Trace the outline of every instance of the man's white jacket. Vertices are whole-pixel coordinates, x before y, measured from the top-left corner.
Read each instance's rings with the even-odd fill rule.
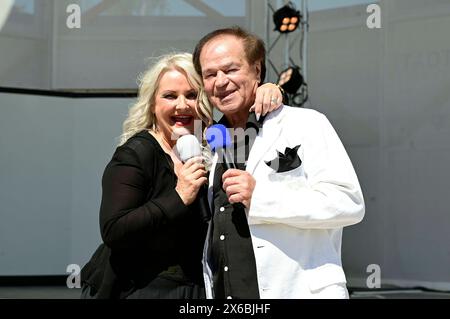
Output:
[[[359,183],[351,162],[337,134],[325,116],[319,112],[309,109],[283,106],[267,116],[249,154],[246,170],[255,177],[256,183],[248,213],[248,218],[256,262],[260,298],[346,298],[339,289],[332,289],[345,287],[346,280],[341,261],[342,228],[362,221],[365,211],[363,197]],[[302,162],[300,166],[292,170],[279,173],[265,163],[278,158],[278,152],[284,153],[286,147],[293,148],[300,145],[297,152]],[[204,272],[207,296],[211,298],[211,273],[204,261]],[[214,174],[210,174],[210,193],[212,189]],[[213,172],[218,159],[215,155],[212,167]]]

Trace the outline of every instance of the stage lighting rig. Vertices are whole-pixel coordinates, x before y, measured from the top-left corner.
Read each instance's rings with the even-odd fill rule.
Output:
[[[302,107],[308,99],[307,70],[307,37],[309,22],[308,0],[300,0],[301,5],[298,10],[293,1],[285,2],[284,5],[276,10],[271,5],[272,0],[266,0],[267,5],[266,14],[266,19],[267,25],[266,29],[267,57],[266,65],[268,65],[268,77],[277,84],[284,91],[283,95],[284,97],[283,101],[287,101],[290,106]],[[295,46],[294,44],[299,44],[298,51],[299,55],[299,59],[294,59],[291,53]],[[285,42],[280,55],[280,50],[274,51],[276,45]],[[281,64],[281,70],[281,73],[278,68]],[[280,38],[285,41],[279,42]]]

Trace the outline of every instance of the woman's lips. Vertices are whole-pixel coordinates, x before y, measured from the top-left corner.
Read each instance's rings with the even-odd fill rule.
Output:
[[[181,115],[177,116],[173,116],[171,117],[172,119],[175,123],[175,125],[180,126],[187,126],[191,124],[193,119],[193,116],[189,115]]]

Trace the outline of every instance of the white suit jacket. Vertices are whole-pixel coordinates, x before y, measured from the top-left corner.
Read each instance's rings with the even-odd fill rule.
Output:
[[[360,222],[364,215],[364,200],[358,180],[350,160],[337,134],[325,116],[319,112],[309,109],[283,106],[267,116],[250,152],[246,169],[257,181],[252,197],[248,217],[255,256],[260,298],[346,298],[339,290],[328,289],[334,286],[345,289],[346,278],[341,263],[341,244],[343,227]],[[300,144],[298,151],[302,164],[294,170],[278,173],[264,162],[277,158],[278,151],[284,153],[286,147],[292,148]],[[211,273],[204,258],[204,273],[207,297],[211,297]],[[210,200],[212,196],[213,178],[214,174],[210,174]],[[212,172],[217,160],[217,155],[213,160]],[[207,251],[206,243],[204,257]]]

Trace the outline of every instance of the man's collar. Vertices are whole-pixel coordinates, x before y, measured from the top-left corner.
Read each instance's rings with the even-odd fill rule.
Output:
[[[258,122],[256,119],[256,115],[255,112],[250,112],[247,120],[245,129],[254,128],[256,131],[258,133],[263,124],[262,124],[264,120],[264,116],[261,116]],[[230,125],[224,114],[217,124],[221,124],[229,128],[230,128]]]

